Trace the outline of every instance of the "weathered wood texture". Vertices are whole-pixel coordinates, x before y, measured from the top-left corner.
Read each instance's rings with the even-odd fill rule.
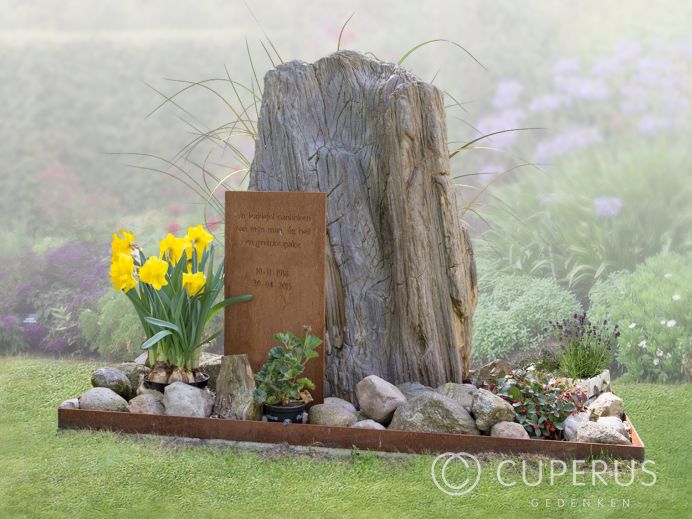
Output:
[[[372,60],[354,51],[341,51],[311,64],[295,61],[283,64],[266,73],[254,160],[251,167],[251,189],[263,191],[319,191],[328,193],[327,301],[325,393],[355,400],[354,387],[366,375],[375,374],[394,383],[417,381],[434,386],[449,381],[461,381],[470,366],[471,342],[471,321],[477,298],[474,258],[469,237],[461,226],[449,166],[443,93],[396,65]]]
[[[253,392],[255,388],[254,377],[247,354],[239,354],[237,355],[225,355],[222,359],[221,368],[216,383],[216,395],[214,413],[226,418],[241,420],[259,420],[262,416],[262,406],[253,402]]]

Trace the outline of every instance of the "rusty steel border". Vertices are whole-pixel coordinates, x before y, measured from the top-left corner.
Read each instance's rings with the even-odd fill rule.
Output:
[[[187,437],[193,438],[326,447],[423,454],[450,452],[519,454],[538,455],[563,459],[581,459],[604,456],[627,459],[644,460],[644,445],[633,426],[631,430],[632,445],[600,444],[550,440],[512,439],[484,436],[401,431],[397,430],[375,430],[305,424],[282,424],[266,422],[140,414],[76,409],[58,409],[58,429],[92,429],[129,433]]]

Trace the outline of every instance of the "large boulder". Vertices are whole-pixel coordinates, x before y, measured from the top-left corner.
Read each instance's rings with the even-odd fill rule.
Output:
[[[134,362],[125,362],[115,367],[125,374],[128,378],[133,389],[133,395],[138,388],[142,385],[143,381],[148,375],[151,370],[145,365]]]
[[[356,393],[360,408],[369,418],[383,424],[387,424],[391,421],[393,414],[397,407],[406,402],[406,398],[400,390],[392,384],[375,375],[370,375],[361,380],[356,387]]]
[[[309,410],[309,423],[319,425],[335,426],[344,427],[349,427],[357,421],[355,413],[348,410],[338,405],[318,404],[312,406]]]
[[[493,425],[490,431],[490,435],[496,437],[520,439],[529,439],[529,435],[522,425],[516,422],[502,421]]]
[[[578,427],[589,420],[589,412],[580,412],[571,415],[566,418],[564,422],[564,429],[563,433],[566,440],[569,441],[576,441],[576,435]]]
[[[362,420],[355,423],[350,427],[355,428],[364,429],[383,430],[387,429],[383,425],[375,421],[370,419],[365,419],[367,420]]]
[[[624,414],[624,403],[622,399],[611,392],[603,392],[588,407],[589,412],[592,420],[596,420],[601,417],[608,416],[613,416],[622,417]]]
[[[606,425],[612,428],[617,432],[629,440],[630,435],[623,421],[619,417],[613,416],[606,416],[598,418],[597,423]]]
[[[460,384],[451,382],[440,386],[435,390],[439,393],[451,398],[463,406],[467,411],[471,412],[472,407],[473,397],[478,388],[472,384]]]
[[[629,445],[631,442],[624,436],[611,427],[603,423],[588,421],[581,424],[577,430],[576,441],[580,442],[610,444],[618,444]]]
[[[214,399],[209,391],[192,386],[182,382],[175,382],[165,387],[163,402],[166,415],[197,417],[207,417],[211,415],[214,404]]]
[[[407,400],[412,399],[426,392],[434,391],[434,389],[429,386],[424,385],[416,382],[406,382],[396,386],[406,398]]]
[[[479,389],[473,394],[472,408],[472,412],[476,420],[476,425],[480,431],[489,432],[492,426],[501,421],[514,421],[515,414],[512,405],[500,397],[489,391],[484,389]]]
[[[79,398],[79,408],[82,409],[104,411],[113,411],[128,412],[128,403],[124,398],[109,388],[103,387],[94,387],[83,393]]]
[[[337,406],[341,407],[349,412],[355,414],[357,412],[355,407],[352,403],[340,398],[336,397],[325,397],[323,403],[324,405],[333,406]]]
[[[462,406],[452,399],[434,392],[427,392],[404,403],[395,410],[389,429],[422,432],[435,432],[479,435],[478,430],[472,417]]]
[[[165,410],[163,402],[163,394],[159,393],[149,393],[145,394],[142,394],[130,400],[128,406],[130,413],[137,413],[148,414],[163,415]]]
[[[92,374],[91,379],[92,386],[110,389],[122,397],[128,399],[133,395],[134,391],[133,387],[127,375],[119,369],[106,367],[96,369]]]

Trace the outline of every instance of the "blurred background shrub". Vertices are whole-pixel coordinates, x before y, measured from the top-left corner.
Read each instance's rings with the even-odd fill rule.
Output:
[[[96,303],[94,309],[87,309],[82,311],[79,317],[79,329],[90,349],[102,357],[112,361],[131,361],[143,352],[141,346],[145,339],[140,321],[129,300],[120,293],[109,289]]]
[[[651,258],[631,272],[619,272],[611,274],[607,279],[596,284],[589,294],[592,304],[589,314],[594,321],[608,319],[619,324],[621,335],[619,339],[618,360],[626,368],[628,376],[636,380],[654,382],[689,381],[692,377],[692,285],[692,256],[664,253]]]
[[[491,226],[478,242],[479,253],[491,266],[485,273],[492,275],[497,271],[516,272],[551,278],[574,291],[584,301],[595,282],[618,270],[631,270],[649,257],[665,251],[686,253],[692,249],[692,153],[685,143],[639,140],[629,143],[601,145],[595,150],[575,154],[556,163],[549,171],[527,170],[516,179],[496,187],[481,212]]]
[[[426,45],[407,57],[404,66],[444,90],[450,151],[487,133],[525,127],[479,140],[451,159],[451,173],[459,184],[458,200],[474,241],[481,287],[475,326],[475,361],[532,352],[541,342],[546,321],[567,317],[599,296],[596,287],[639,271],[641,263],[660,253],[689,254],[691,164],[689,148],[692,73],[691,4],[680,0],[661,0],[654,9],[645,0],[630,0],[625,17],[618,2],[598,6],[530,1],[492,6],[479,2],[430,0],[421,19],[418,6],[406,2],[355,0],[303,1],[299,13],[293,3],[270,0],[247,8],[243,1],[176,2],[124,0],[114,3],[14,1],[0,19],[0,62],[8,73],[0,85],[2,136],[0,140],[0,210],[4,260],[0,265],[0,352],[129,357],[138,351],[107,287],[108,242],[113,231],[127,227],[150,254],[166,231],[179,234],[205,218],[204,202],[177,180],[199,180],[201,170],[223,177],[247,166],[253,151],[252,130],[227,146],[229,123],[243,113],[250,128],[257,117],[251,99],[261,91],[263,74],[280,61],[272,50],[270,60],[258,40],[268,34],[283,58],[311,61],[335,51],[344,20],[356,13],[341,35],[341,47],[364,51],[393,62],[418,43],[443,37],[462,44],[487,67],[481,68],[457,47],[439,42]],[[629,363],[638,378],[674,380],[677,375],[654,376]],[[208,222],[222,242],[222,221]],[[243,189],[242,178],[232,175],[228,183]],[[689,275],[688,261],[679,276]],[[172,102],[160,104],[182,89]],[[225,101],[237,105],[235,115]]]
[[[581,306],[572,293],[561,287],[552,279],[543,279],[519,274],[499,275],[492,280],[483,282],[480,287],[479,302],[473,320],[474,331],[473,354],[475,363],[483,363],[498,357],[505,357],[512,353],[534,351],[548,334],[547,328],[550,321],[564,320],[581,311]]]

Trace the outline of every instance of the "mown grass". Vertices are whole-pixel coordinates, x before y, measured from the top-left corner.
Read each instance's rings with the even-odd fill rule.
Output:
[[[431,455],[407,459],[381,459],[362,452],[345,459],[327,459],[317,456],[239,452],[231,448],[173,447],[161,441],[102,432],[76,431],[56,432],[56,406],[63,400],[86,390],[93,363],[21,358],[0,359],[0,517],[149,518],[186,517],[195,518],[258,517],[534,517],[690,517],[689,493],[692,471],[688,457],[692,417],[692,385],[616,384],[616,391],[624,397],[628,411],[647,446],[647,458],[654,460],[658,481],[654,487],[633,486],[626,488],[616,486],[611,476],[607,477],[608,485],[572,487],[571,477],[561,477],[551,487],[547,481],[533,489],[519,483],[511,488],[501,488],[494,475],[500,459],[489,457],[483,464],[483,474],[476,490],[462,497],[446,496],[435,487],[430,478]],[[559,510],[557,499],[567,499],[567,508]],[[568,508],[571,497],[579,500],[578,508]],[[581,499],[591,499],[591,508],[581,507]],[[534,459],[530,479],[537,476]],[[638,472],[638,481],[651,479]],[[519,473],[508,476],[520,481]],[[605,506],[596,505],[599,497]]]

